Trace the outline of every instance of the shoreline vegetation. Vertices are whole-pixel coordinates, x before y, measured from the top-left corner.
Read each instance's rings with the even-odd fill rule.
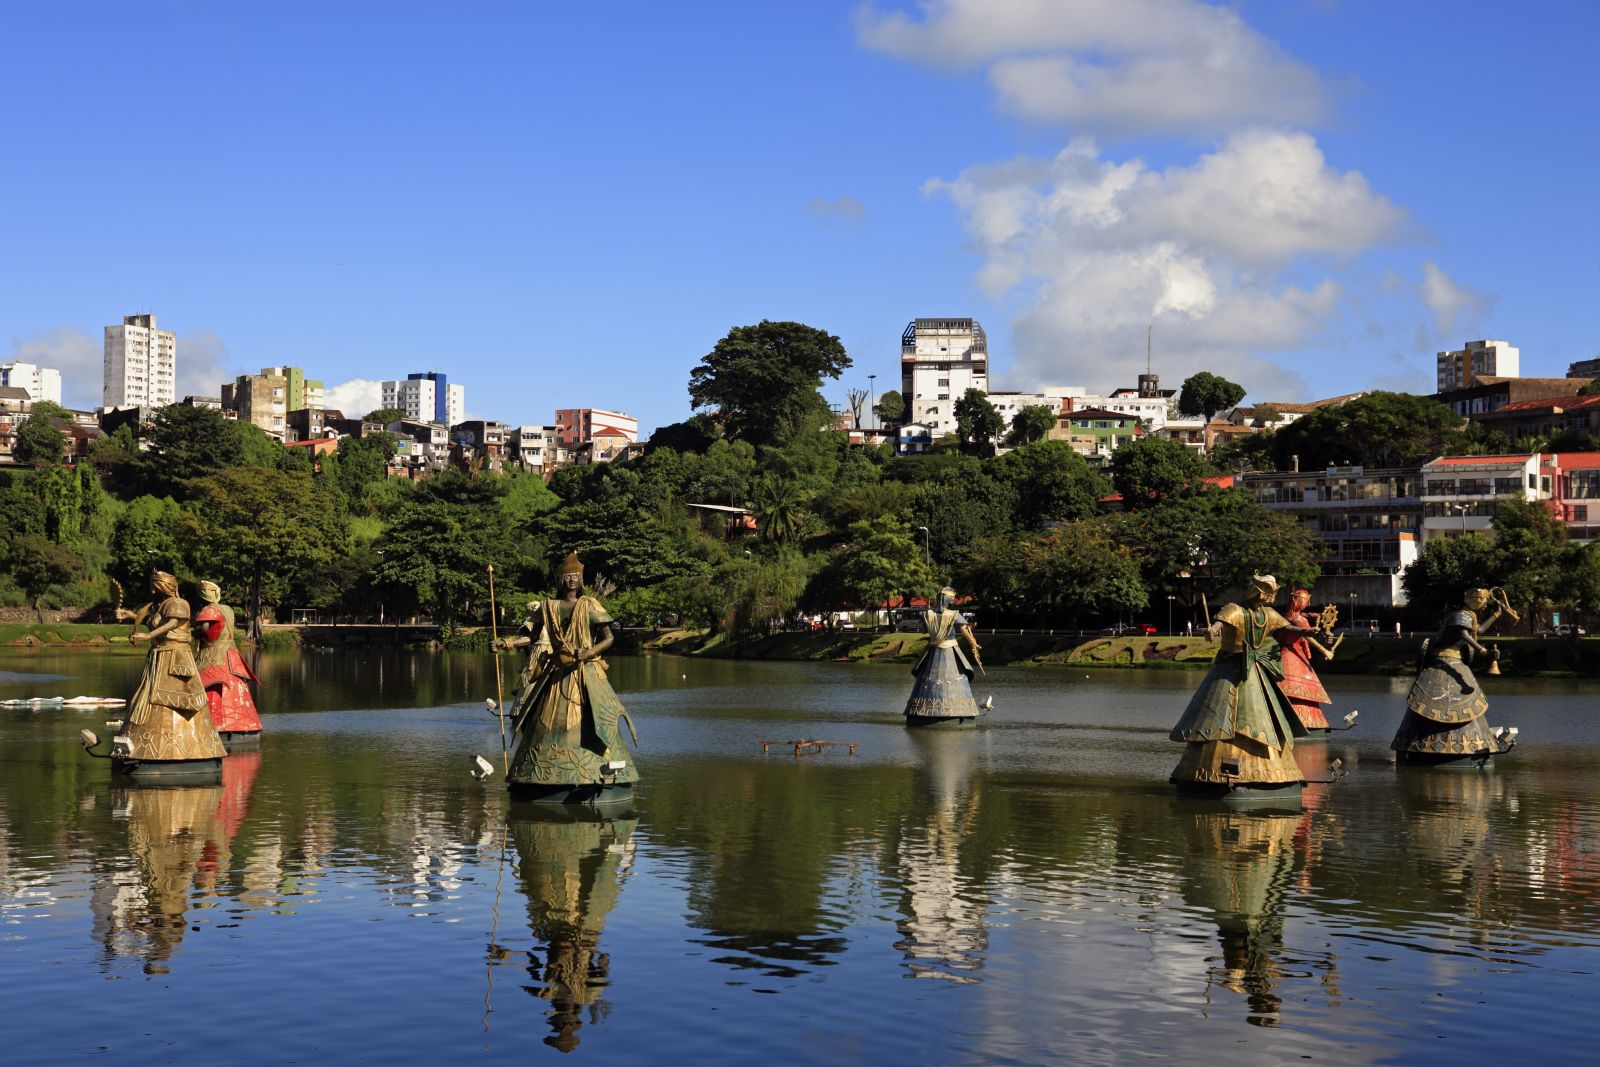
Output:
[[[926,635],[915,633],[859,631],[786,632],[741,638],[682,629],[662,631],[626,631],[618,644],[619,653],[664,654],[723,659],[913,664],[926,646]],[[1218,646],[1198,637],[1130,636],[1114,637],[978,631],[985,665],[1039,668],[1202,670],[1210,667]],[[1485,644],[1501,650],[1501,674],[1514,677],[1600,678],[1600,638],[1584,638],[1576,649],[1567,638],[1489,637]],[[143,648],[127,643],[128,624],[0,623],[0,649],[145,653]],[[1421,636],[1393,637],[1347,637],[1334,660],[1317,663],[1321,674],[1401,676],[1414,672]],[[326,631],[311,638],[294,625],[277,625],[264,633],[263,649],[328,647]],[[458,628],[447,640],[395,641],[386,643],[463,650],[488,647],[487,628]],[[383,643],[367,640],[360,627],[348,627],[332,647],[355,647]]]

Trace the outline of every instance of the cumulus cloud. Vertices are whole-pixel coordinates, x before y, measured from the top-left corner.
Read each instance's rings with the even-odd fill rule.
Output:
[[[1195,0],[1016,0],[920,0],[918,13],[881,12],[868,3],[857,11],[857,38],[866,46],[927,66],[949,69],[983,67],[1003,106],[1024,117],[1113,134],[1164,132],[1216,133],[1247,124],[1310,123],[1325,114],[1327,94],[1318,75],[1246,25],[1234,11]]]
[[[176,398],[180,400],[187,395],[219,397],[222,383],[231,383],[236,376],[228,347],[216,333],[205,330],[196,330],[177,335],[175,342],[176,372]]]
[[[1477,292],[1457,283],[1431,260],[1423,263],[1423,279],[1418,288],[1419,296],[1434,316],[1435,326],[1441,335],[1453,334],[1459,328],[1469,328],[1488,312],[1494,300],[1491,296]]]
[[[103,395],[103,375],[104,363],[103,338],[93,337],[77,327],[61,326],[26,339],[13,339],[10,354],[4,362],[22,361],[58,370],[61,376],[63,405],[84,411],[99,406]]]
[[[860,226],[865,221],[865,209],[861,201],[845,194],[832,199],[819,195],[811,197],[806,206],[808,214],[825,222],[850,227]]]
[[[339,410],[348,418],[359,417],[380,407],[382,401],[381,382],[377,380],[353,379],[325,388],[325,407]]]
[[[977,280],[993,298],[1021,298],[1022,308],[1014,322],[1014,384],[1127,385],[1129,366],[1143,352],[1146,326],[1154,324],[1163,370],[1186,373],[1203,368],[1241,378],[1284,400],[1304,390],[1298,374],[1276,367],[1262,355],[1313,342],[1340,308],[1345,286],[1330,276],[1308,281],[1304,276],[1391,238],[1405,222],[1405,212],[1371,189],[1360,173],[1331,169],[1311,136],[1301,133],[1249,130],[1238,133],[1191,165],[1154,171],[1139,160],[1111,161],[1089,139],[1077,139],[1050,161],[1025,159],[968,168],[953,180],[930,180],[924,192],[950,197],[962,213],[972,244],[984,258]]]

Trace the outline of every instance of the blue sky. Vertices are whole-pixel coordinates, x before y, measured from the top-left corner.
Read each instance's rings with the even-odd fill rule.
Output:
[[[375,396],[364,383],[435,368],[464,383],[473,416],[548,423],[556,406],[620,407],[651,427],[686,417],[688,371],[732,325],[798,319],[840,335],[856,364],[829,392],[896,382],[899,331],[915,315],[975,315],[989,330],[998,386],[1133,384],[1153,322],[1157,370],[1170,385],[1199,368],[1227,374],[1261,400],[1305,399],[1373,387],[1430,389],[1434,351],[1485,336],[1519,345],[1525,374],[1556,375],[1600,349],[1600,232],[1596,207],[1599,4],[1259,0],[1225,8],[1189,0],[512,4],[62,3],[6,6],[0,71],[0,355],[62,367],[68,403],[97,403],[102,327],[146,309],[179,334],[180,391],[214,393],[225,376],[287,361],[328,382],[352,408]]]

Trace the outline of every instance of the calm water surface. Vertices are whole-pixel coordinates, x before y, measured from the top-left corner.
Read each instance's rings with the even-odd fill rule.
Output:
[[[1198,674],[993,670],[977,691],[996,696],[991,725],[965,733],[910,733],[898,719],[911,680],[905,667],[613,658],[611,675],[639,726],[642,782],[632,806],[601,816],[526,812],[466,773],[472,752],[499,760],[499,734],[481,701],[495,689],[489,656],[363,651],[264,657],[263,751],[229,758],[220,787],[119,789],[73,739],[104,712],[0,709],[0,1063],[60,1063],[106,1053],[120,1062],[526,1062],[570,1056],[599,1063],[771,1062],[1060,1063],[1182,1059],[1197,1062],[1593,1062],[1600,937],[1600,725],[1593,687],[1489,680],[1493,722],[1521,726],[1522,747],[1489,772],[1398,772],[1386,759],[1405,686],[1382,679],[1331,679],[1338,710],[1362,709],[1360,729],[1299,753],[1313,773],[1338,756],[1350,773],[1335,785],[1309,787],[1301,815],[1240,815],[1178,804],[1165,781],[1181,750],[1165,738]],[[141,665],[134,655],[0,653],[0,697],[131,694]],[[762,753],[760,741],[805,737],[857,742],[857,755]]]

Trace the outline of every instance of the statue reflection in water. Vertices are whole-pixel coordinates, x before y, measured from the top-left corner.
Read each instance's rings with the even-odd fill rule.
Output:
[[[118,958],[142,959],[146,974],[167,974],[189,927],[188,909],[193,898],[216,894],[233,867],[231,845],[248,810],[261,754],[257,751],[224,757],[220,785],[144,785],[112,790],[113,817],[126,820],[132,867],[109,872],[91,893],[94,936],[104,945],[106,962]]]
[[[602,994],[609,981],[610,955],[599,950],[600,932],[617,899],[633,858],[632,834],[638,820],[631,810],[619,814],[576,805],[562,806],[512,805],[508,825],[518,854],[517,876],[527,900],[530,931],[536,945],[530,950],[513,950],[493,941],[489,947],[491,974],[494,966],[522,956],[533,982],[523,987],[527,992],[549,1002],[550,1033],[543,1043],[566,1053],[578,1048],[583,1023],[598,1023],[609,1011]]]
[[[926,780],[929,809],[923,824],[907,826],[898,843],[897,852],[902,883],[901,918],[896,925],[902,937],[894,946],[905,954],[908,977],[939,979],[961,984],[978,984],[988,942],[986,919],[987,903],[982,894],[982,880],[963,873],[961,865],[963,847],[974,836],[981,800],[973,778],[973,748],[976,738],[970,734],[919,731],[911,735],[922,756],[919,762]]]
[[[1184,828],[1190,844],[1190,861],[1186,866],[1182,895],[1189,904],[1210,910],[1219,929],[1222,967],[1208,969],[1207,990],[1215,982],[1245,997],[1249,1008],[1248,1023],[1264,1026],[1276,1026],[1281,999],[1277,991],[1283,976],[1282,914],[1293,877],[1296,835],[1302,823],[1299,815],[1211,811],[1189,812]]]

